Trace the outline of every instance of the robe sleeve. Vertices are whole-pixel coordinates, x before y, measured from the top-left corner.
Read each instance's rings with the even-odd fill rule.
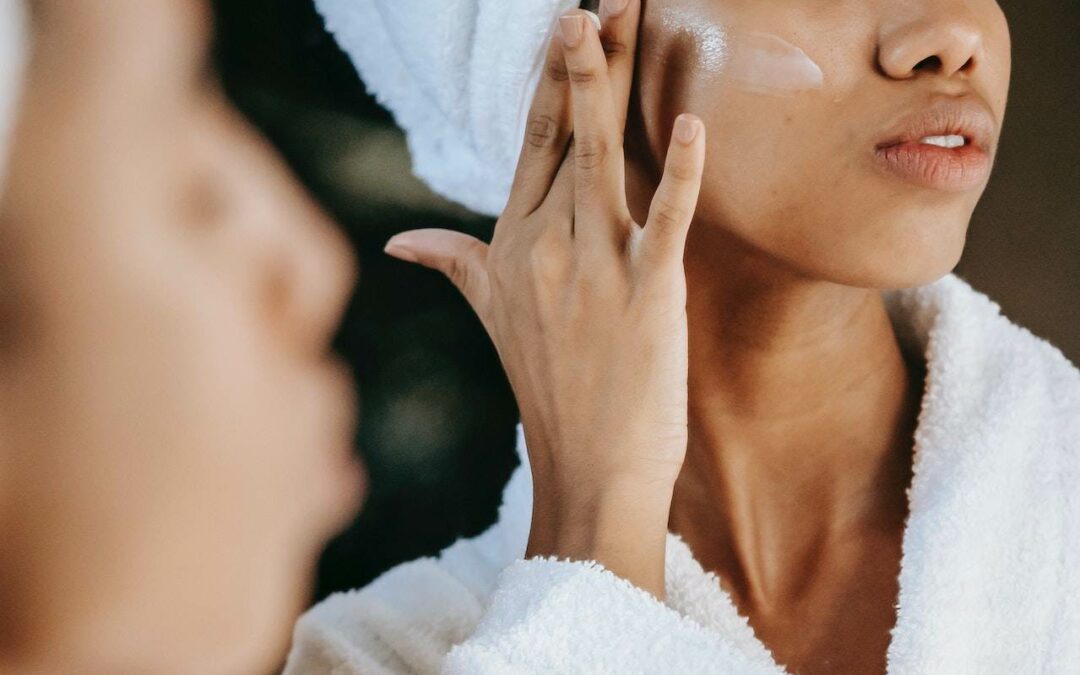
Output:
[[[482,617],[483,607],[481,597],[437,559],[422,559],[399,566],[361,590],[333,595],[312,609],[298,621],[294,630],[292,649],[283,675],[438,675],[446,655],[454,645],[465,640]]]
[[[755,662],[716,632],[710,631],[595,563],[535,559],[514,563],[502,573],[490,605],[472,636],[451,651],[443,666],[443,675],[514,675],[560,673],[679,673],[683,675],[705,674],[776,675],[779,671]]]
[[[489,603],[466,582],[448,570],[439,560],[425,559],[401,566],[360,591],[336,595],[316,607],[298,622],[284,675],[510,675],[599,673],[644,674],[776,675],[781,672],[753,660],[718,633],[707,629],[597,564],[546,559],[519,560],[502,571]]]

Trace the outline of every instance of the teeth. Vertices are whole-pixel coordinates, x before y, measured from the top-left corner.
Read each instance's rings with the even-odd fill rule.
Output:
[[[932,145],[945,148],[956,148],[966,146],[966,140],[963,136],[957,135],[949,135],[945,136],[930,136],[922,138],[919,142],[923,144]]]

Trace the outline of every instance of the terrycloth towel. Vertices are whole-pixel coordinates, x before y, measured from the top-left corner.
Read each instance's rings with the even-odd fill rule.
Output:
[[[318,0],[314,1],[329,30],[350,57],[362,80],[406,132],[416,175],[438,193],[477,212],[498,216],[506,204],[525,131],[526,117],[542,68],[546,47],[557,16],[578,4],[576,0]]]
[[[927,356],[927,383],[915,440],[913,483],[909,491],[910,514],[904,536],[898,614],[888,653],[888,672],[897,675],[1011,675],[1080,673],[1080,373],[1058,350],[1003,318],[997,305],[952,275],[930,285],[887,295],[893,322],[905,346]],[[666,573],[667,601],[662,603],[595,564],[523,559],[531,513],[531,475],[523,463],[507,486],[498,523],[479,537],[454,544],[437,557],[399,565],[362,590],[334,596],[310,611],[297,625],[286,674],[332,673],[336,675],[507,675],[567,673],[779,675],[784,672],[713,575],[702,570],[684,541],[669,535]]]
[[[28,29],[25,12],[24,0],[0,0],[0,196],[3,191],[11,132],[15,117],[18,97],[20,92],[28,41],[27,36]]]

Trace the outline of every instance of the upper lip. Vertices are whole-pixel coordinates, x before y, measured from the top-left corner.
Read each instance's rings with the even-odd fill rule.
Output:
[[[991,150],[996,135],[997,127],[992,114],[986,105],[973,97],[953,98],[940,98],[914,114],[908,115],[895,124],[885,136],[885,140],[877,145],[878,150],[910,142],[914,142],[927,137],[955,135],[963,136],[967,142],[987,152]]]

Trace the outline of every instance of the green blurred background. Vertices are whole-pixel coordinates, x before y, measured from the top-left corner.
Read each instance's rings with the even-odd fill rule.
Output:
[[[494,224],[435,197],[411,176],[404,140],[389,116],[366,95],[349,62],[324,30],[310,0],[218,0],[219,62],[225,85],[239,106],[275,143],[316,197],[333,213],[356,246],[362,265],[362,282],[345,320],[337,346],[356,370],[363,400],[363,420],[357,444],[369,467],[373,488],[362,516],[327,549],[320,566],[318,596],[362,585],[397,562],[436,552],[460,536],[478,533],[494,520],[502,486],[516,462],[513,450],[516,407],[490,343],[458,293],[438,275],[390,260],[380,252],[385,241],[396,232],[420,226],[452,227],[487,237]],[[959,273],[1000,302],[1009,316],[1062,348],[1074,362],[1080,362],[1080,80],[1075,72],[1080,59],[1080,3],[1075,0],[1005,0],[1014,38],[1014,77],[1010,111],[996,174],[975,218]]]

